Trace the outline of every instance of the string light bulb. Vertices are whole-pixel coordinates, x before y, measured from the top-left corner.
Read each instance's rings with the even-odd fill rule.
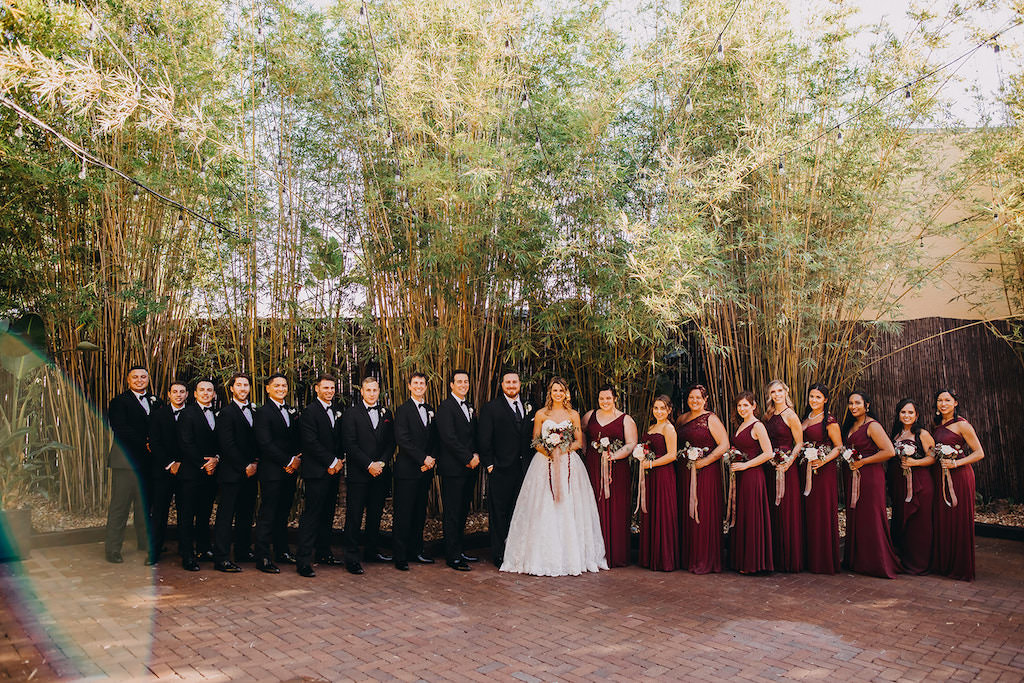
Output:
[[[384,141],[385,146],[389,148],[392,146],[393,142],[393,137],[391,133],[389,132]]]
[[[17,127],[14,132],[14,136],[17,138],[22,138],[24,133],[22,123],[21,125],[20,121]]]
[[[538,137],[535,142],[534,147],[535,150],[539,152],[542,150],[542,146],[540,138]]]
[[[396,172],[395,176],[394,177],[394,182],[399,184],[402,180],[402,176],[400,172]]]
[[[841,127],[837,125],[836,130],[837,128],[837,134],[836,143],[841,146],[844,142],[843,133]]]
[[[716,57],[719,61],[723,61],[725,56],[724,53],[724,48],[720,39],[717,44]]]
[[[361,4],[359,11],[359,21],[364,24],[368,22],[368,18],[365,4]]]
[[[685,101],[685,105],[684,109],[687,114],[692,114],[694,109],[693,101],[690,95],[686,95]]]
[[[132,199],[133,203],[137,203],[140,199],[140,195],[138,187],[136,187],[133,192]]]
[[[784,174],[785,170],[784,163],[782,159],[781,158],[778,162],[777,166],[777,170],[779,174]]]
[[[81,161],[81,168],[78,177],[80,180],[84,180],[87,174],[85,157],[83,157]]]
[[[911,103],[913,98],[912,95],[911,90],[909,86],[908,85],[905,89],[905,96],[904,98],[906,103]]]
[[[520,105],[520,109],[528,109],[530,105],[529,95],[524,91]]]
[[[180,212],[179,214],[176,223],[176,229],[181,230],[184,226],[184,221],[183,216]]]
[[[1001,49],[998,40],[998,35],[994,35],[992,39],[992,46],[994,54],[999,54]]]

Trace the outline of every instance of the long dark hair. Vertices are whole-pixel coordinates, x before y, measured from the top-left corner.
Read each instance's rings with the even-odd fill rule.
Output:
[[[917,414],[915,422],[910,426],[910,430],[913,435],[919,453],[923,453],[924,449],[920,438],[920,434],[923,428],[921,421],[921,412],[918,402],[911,398],[907,397],[901,399],[896,407],[892,426],[890,436],[894,442],[903,431],[903,424],[900,418],[901,411],[908,405],[913,405]]]
[[[847,404],[853,395],[859,395],[865,403],[866,411],[866,419],[870,418],[878,421],[878,417],[872,407],[872,403],[870,395],[861,390],[853,390],[847,396]],[[846,412],[842,426],[842,431],[844,438],[848,435],[850,429],[854,423],[855,419],[849,412],[848,406]]]
[[[827,420],[832,415],[831,410],[831,393],[827,386],[819,382],[811,384],[808,388],[807,393],[809,396],[810,391],[817,390],[825,396],[825,404],[823,408],[822,424],[827,427]],[[808,401],[802,421],[808,419],[812,411]]]
[[[932,422],[935,427],[942,425],[942,417],[937,408],[937,398],[943,393],[949,393],[957,404],[954,408],[953,419],[954,422],[962,416],[959,410],[959,398],[956,392],[953,390],[945,388],[941,388],[935,392],[932,404],[934,411]]]

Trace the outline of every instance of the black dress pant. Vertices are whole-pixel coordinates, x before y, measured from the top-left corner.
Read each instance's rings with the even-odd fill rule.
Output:
[[[252,478],[234,482],[220,482],[216,518],[214,528],[214,541],[213,550],[215,563],[231,561],[232,540],[235,542],[235,552],[239,557],[248,550],[251,536],[251,503],[247,502],[248,493],[247,489],[251,488]],[[243,509],[250,504],[248,511]],[[248,522],[246,518],[246,512],[248,512]]]
[[[233,537],[235,557],[239,559],[253,551],[253,529],[258,491],[258,479],[254,476],[243,479],[235,509],[234,524],[234,537]]]
[[[503,468],[495,467],[488,476],[488,485],[487,498],[492,559],[499,564],[504,555],[504,550],[509,528],[516,502],[523,479],[521,467],[518,463],[511,467]]]
[[[211,549],[210,519],[217,490],[217,483],[214,477],[201,472],[198,478],[180,481],[176,495],[178,520],[179,553],[183,560],[189,560],[197,553],[203,553]]]
[[[377,554],[380,534],[379,529],[385,501],[389,490],[390,470],[385,470],[381,475],[369,481],[346,481],[346,517],[344,535],[345,560],[348,565],[360,562],[359,543],[360,529],[364,511],[366,516],[364,543],[366,555],[371,556]]]
[[[287,525],[294,498],[296,479],[291,475],[287,475],[277,480],[260,482],[260,504],[256,522],[255,539],[255,553],[258,559],[270,560],[289,552],[287,533]]]
[[[304,480],[305,501],[303,511],[300,516],[298,529],[299,543],[296,558],[299,565],[313,565],[314,557],[319,558],[331,554],[330,545],[334,514],[338,493],[338,476],[330,476],[325,478]]]
[[[111,492],[105,534],[105,553],[121,552],[128,518],[132,513],[138,548],[148,550],[146,527],[148,518],[148,510],[144,502],[143,489],[147,482],[141,482],[132,468],[111,468]]]
[[[423,554],[423,533],[425,524],[428,495],[433,478],[432,470],[415,479],[396,479],[394,484],[393,505],[393,558],[395,562],[406,562],[410,558]]]
[[[462,476],[448,476],[442,477],[443,530],[446,560],[450,562],[459,561],[463,553],[463,543],[465,527],[470,503],[476,480],[475,471]]]
[[[150,556],[155,559],[161,554],[166,537],[166,532],[172,499],[177,499],[178,481],[177,476],[163,469],[153,473],[153,480],[149,510],[150,548]]]

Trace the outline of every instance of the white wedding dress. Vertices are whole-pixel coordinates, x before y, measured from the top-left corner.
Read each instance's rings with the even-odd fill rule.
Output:
[[[525,476],[516,504],[510,526],[501,571],[544,576],[578,575],[608,568],[594,493],[582,459],[574,452],[561,456],[558,463],[551,463],[546,456],[536,452]],[[542,424],[542,436],[546,437],[553,428],[563,428],[572,421],[555,422],[549,419]]]

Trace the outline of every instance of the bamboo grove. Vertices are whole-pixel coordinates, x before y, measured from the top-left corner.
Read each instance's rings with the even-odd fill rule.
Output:
[[[999,182],[999,193],[958,229],[977,236],[1000,224],[1008,281],[1019,311],[1020,227],[1019,132],[997,121],[980,131],[946,128],[968,152],[965,163],[946,170],[931,163],[940,137],[919,132],[940,125],[955,70],[938,70],[934,48],[971,27],[990,7],[978,0],[941,17],[923,13],[909,37],[879,27],[867,63],[857,63],[848,46],[863,30],[840,2],[796,32],[782,2],[707,0],[646,4],[627,20],[614,21],[608,3],[471,0],[342,0],[336,3],[109,0],[83,4],[21,0],[4,4],[0,24],[0,140],[0,295],[5,317],[36,313],[44,323],[47,363],[16,374],[8,367],[0,437],[8,499],[41,481],[70,509],[102,508],[108,438],[99,413],[133,363],[147,362],[158,390],[173,376],[290,373],[302,403],[313,373],[334,369],[346,391],[363,372],[381,373],[384,390],[399,399],[412,369],[427,369],[437,399],[454,367],[470,369],[476,401],[489,399],[500,367],[520,367],[528,382],[563,373],[577,389],[576,404],[589,406],[605,380],[621,386],[630,412],[641,416],[672,359],[694,347],[719,406],[737,391],[780,376],[796,388],[820,379],[838,388],[851,386],[870,350],[872,333],[935,266],[922,262],[922,241],[947,229],[936,221],[937,209],[964,196],[967,185]],[[16,468],[31,455],[48,474],[17,482]],[[1011,75],[1004,106],[1019,113],[1020,74]],[[94,162],[99,159],[139,182],[130,183]],[[879,96],[910,81],[914,85],[881,102]]]

